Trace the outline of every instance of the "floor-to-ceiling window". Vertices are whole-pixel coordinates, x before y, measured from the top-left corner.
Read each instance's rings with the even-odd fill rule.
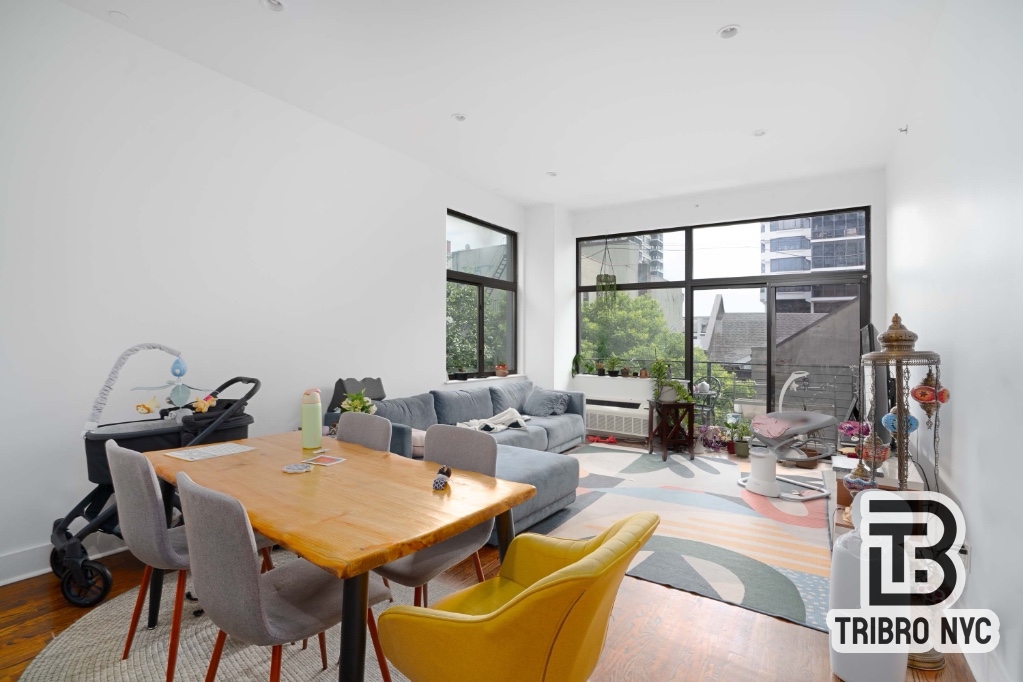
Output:
[[[610,364],[640,370],[659,358],[669,361],[674,375],[710,387],[711,396],[703,398],[700,413],[703,421],[720,423],[729,412],[750,416],[779,408],[819,410],[844,419],[853,398],[851,390],[858,358],[858,330],[869,320],[869,208],[864,207],[733,223],[685,227],[649,232],[611,234],[577,239],[578,349],[584,359],[583,370],[592,373]]]
[[[515,372],[517,365],[516,340],[516,240],[513,232],[454,211],[448,211],[446,231],[447,241],[447,300],[446,313],[447,341],[446,364],[449,375],[464,374],[475,376],[492,376],[498,363],[506,365],[510,372]]]

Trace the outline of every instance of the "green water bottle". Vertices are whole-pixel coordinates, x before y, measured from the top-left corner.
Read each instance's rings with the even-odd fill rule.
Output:
[[[301,413],[301,440],[303,449],[316,449],[321,447],[322,441],[321,410],[320,389],[312,388],[305,391],[302,398]]]

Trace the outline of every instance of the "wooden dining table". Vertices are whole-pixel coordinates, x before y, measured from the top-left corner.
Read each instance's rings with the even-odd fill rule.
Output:
[[[162,480],[173,485],[178,472],[186,472],[197,484],[233,496],[244,505],[253,528],[275,543],[343,580],[340,681],[361,682],[364,678],[369,576],[370,570],[454,536],[495,516],[502,559],[515,533],[510,509],[537,494],[533,486],[455,469],[446,489],[438,491],[431,487],[439,465],[370,449],[324,437],[322,447],[326,454],[346,460],[331,466],[314,466],[309,473],[285,474],[282,467],[314,456],[311,450],[302,450],[299,431],[234,441],[254,450],[192,462],[166,455],[182,448],[145,453]]]

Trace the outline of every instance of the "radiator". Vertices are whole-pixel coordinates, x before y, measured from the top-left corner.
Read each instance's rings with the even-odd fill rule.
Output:
[[[635,403],[606,400],[595,400],[587,399],[586,414],[586,427],[588,431],[633,437],[646,439],[648,433],[648,410],[645,403]]]

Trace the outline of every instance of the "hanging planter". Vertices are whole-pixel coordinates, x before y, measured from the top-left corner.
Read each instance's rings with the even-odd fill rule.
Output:
[[[601,267],[595,278],[596,294],[596,299],[598,306],[598,312],[605,321],[609,321],[613,319],[617,302],[617,278],[615,273],[607,238],[601,259]]]

